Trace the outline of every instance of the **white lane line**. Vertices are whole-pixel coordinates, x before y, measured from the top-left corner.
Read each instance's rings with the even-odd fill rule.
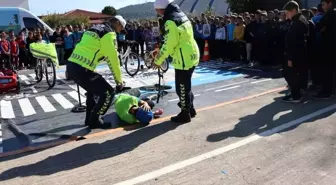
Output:
[[[28,98],[22,98],[24,99],[20,99],[18,100],[22,111],[24,116],[28,116],[36,114],[36,113]]]
[[[56,79],[60,81],[65,84],[68,84],[66,81],[61,78],[57,76],[56,75]]]
[[[1,114],[1,118],[6,119],[16,118],[15,117],[15,116],[12,105],[10,101],[2,100],[1,99],[0,106]]]
[[[174,99],[168,100],[168,102],[172,102],[177,101],[180,99],[178,98]],[[196,97],[200,96],[200,94],[196,94],[196,95],[193,96]]]
[[[235,83],[229,84],[222,86],[211,88],[205,90],[205,91],[209,91],[217,89],[224,88],[228,87],[233,86],[244,83],[249,82],[249,80],[244,80],[246,81],[243,81]]]
[[[31,76],[34,80],[36,76],[35,74],[34,74],[29,74],[29,76]]]
[[[69,95],[78,102],[79,102],[78,95],[77,91],[70,91],[72,92],[68,92],[68,96]],[[81,97],[81,103],[85,102],[86,101],[86,97],[82,96]]]
[[[65,98],[62,94],[54,94],[52,95],[55,100],[65,109],[73,108],[74,107],[72,103]]]
[[[44,111],[45,112],[51,112],[56,111],[55,107],[53,106],[45,96],[38,96],[40,97],[36,97],[36,99],[40,105],[41,107]]]
[[[27,77],[24,75],[19,75],[20,79],[22,79],[27,85],[31,85],[31,83],[29,81],[28,77]],[[38,93],[38,92],[34,86],[31,86],[30,88],[33,92],[34,94]],[[30,76],[34,79],[35,79],[36,75],[34,74],[27,74]]]
[[[264,82],[273,80],[271,79],[265,79],[263,80],[262,80],[251,82],[251,84],[255,84]]]
[[[220,92],[228,90],[238,88],[242,86],[237,85],[239,86],[227,87],[229,88],[219,89],[214,92]]]
[[[132,185],[148,181],[175,171],[192,165],[211,158],[215,157],[246,145],[258,140],[276,133],[283,130],[294,126],[318,116],[336,109],[336,104],[330,106],[312,113],[284,124],[263,132],[257,135],[250,136],[237,142],[211,151],[189,159],[167,166],[162,168],[128,180],[120,182],[114,185]]]

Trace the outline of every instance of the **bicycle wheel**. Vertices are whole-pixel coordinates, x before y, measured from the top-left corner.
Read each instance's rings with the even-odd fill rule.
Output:
[[[152,66],[152,60],[149,52],[147,51],[144,56],[144,62],[147,68],[150,69]]]
[[[168,71],[169,67],[169,63],[168,59],[165,59],[161,66],[161,70],[164,74],[165,73]]]
[[[55,86],[56,80],[56,71],[54,63],[49,59],[47,59],[45,65],[45,73],[47,82],[49,86],[49,89],[53,88]]]
[[[35,69],[35,75],[36,75],[35,79],[37,82],[38,83],[42,81],[43,75],[42,60],[37,60],[36,66]]]
[[[139,56],[135,53],[130,53],[128,57],[126,58],[125,65],[125,69],[128,74],[133,77],[134,76],[137,74],[140,68],[140,60]]]

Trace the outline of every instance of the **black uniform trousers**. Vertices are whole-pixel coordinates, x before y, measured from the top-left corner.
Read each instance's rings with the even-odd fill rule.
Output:
[[[67,62],[67,71],[70,78],[74,80],[77,84],[87,91],[87,96],[86,103],[87,107],[86,114],[86,124],[90,125],[98,123],[99,116],[105,114],[109,108],[115,95],[115,91],[103,77],[99,74],[89,70],[75,63],[71,62]]]
[[[175,80],[176,92],[178,96],[180,101],[179,104],[181,105],[181,109],[189,111],[190,109],[194,107],[193,104],[194,96],[191,89],[192,85],[191,84],[192,75],[194,71],[195,67],[194,67],[187,70],[181,70],[175,69]]]
[[[300,90],[304,88],[305,84],[307,84],[307,80],[306,78],[307,72],[307,68],[301,65],[298,65],[291,67],[288,66],[288,61],[285,61],[283,65],[283,75],[285,79],[289,86],[291,93],[291,95],[293,99],[299,99],[301,98],[301,94]]]

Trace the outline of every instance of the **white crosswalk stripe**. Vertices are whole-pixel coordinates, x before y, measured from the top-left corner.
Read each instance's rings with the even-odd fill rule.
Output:
[[[1,99],[0,104],[1,118],[4,119],[8,119],[15,118],[15,115],[13,110],[12,103],[10,101],[2,100]]]
[[[69,101],[61,94],[54,94],[52,95],[55,100],[65,109],[68,109],[74,107],[74,105]]]
[[[37,102],[39,103],[42,109],[46,112],[51,112],[56,111],[55,107],[53,106],[45,96],[38,96],[40,97],[36,97]]]
[[[68,96],[69,95],[78,102],[79,102],[79,99],[77,91],[70,91],[72,92],[68,92]],[[82,104],[84,102],[86,102],[86,97],[85,97],[81,95],[80,99],[81,97],[81,100]]]
[[[18,100],[22,111],[24,116],[28,116],[36,114],[36,113],[28,98],[22,98],[24,99],[20,99]]]

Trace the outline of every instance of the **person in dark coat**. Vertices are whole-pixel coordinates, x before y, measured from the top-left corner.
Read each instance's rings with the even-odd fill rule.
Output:
[[[286,60],[283,71],[286,80],[290,88],[291,94],[284,97],[283,101],[294,103],[300,103],[302,97],[301,92],[303,75],[305,74],[304,69],[305,71],[304,64],[306,61],[307,50],[306,49],[306,36],[309,32],[309,24],[305,17],[299,12],[299,7],[298,3],[294,1],[291,1],[286,4],[284,8],[285,12],[287,18],[291,19],[292,22],[285,39],[285,46]]]
[[[335,53],[336,47],[336,11],[335,7],[336,5],[334,0],[321,0],[322,6],[325,13],[321,19],[316,25],[316,29],[321,32],[321,61],[320,59],[321,66],[319,70],[320,71],[322,90],[313,98],[320,99],[330,99],[332,96],[333,88],[335,84],[335,80],[336,62],[336,51]]]

